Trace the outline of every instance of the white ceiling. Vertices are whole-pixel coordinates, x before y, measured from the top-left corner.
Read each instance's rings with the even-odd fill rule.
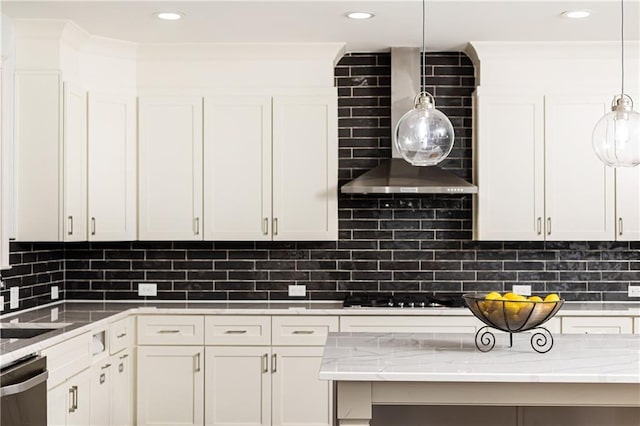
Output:
[[[70,19],[93,35],[144,43],[215,42],[346,42],[346,51],[378,51],[393,46],[420,46],[422,0],[356,0],[349,1],[329,0],[247,1],[243,0],[171,1],[59,1],[3,0],[0,4],[3,13],[13,18],[37,18]],[[620,2],[616,0],[582,1],[572,0],[500,0],[496,1],[474,0],[427,0],[426,42],[428,50],[462,50],[468,41],[619,41],[620,33]],[[625,0],[625,40],[640,40],[640,0]],[[561,12],[572,9],[590,9],[593,13],[591,17],[583,20],[570,20],[559,16]],[[344,17],[345,11],[366,10],[376,14],[375,18],[365,21],[354,21]],[[159,11],[179,11],[185,14],[183,19],[175,22],[161,21],[152,15]]]

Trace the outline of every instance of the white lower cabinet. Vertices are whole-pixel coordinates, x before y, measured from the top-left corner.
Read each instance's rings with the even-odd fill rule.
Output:
[[[56,387],[48,391],[47,398],[47,406],[48,426],[84,426],[92,424],[90,414],[92,369],[88,368],[68,379]]]
[[[271,374],[271,347],[234,347],[205,347],[205,394],[207,398],[205,406],[205,425],[210,426],[228,426],[232,425],[253,426],[267,426],[271,424],[270,388],[272,379]]]
[[[137,399],[137,422],[138,426],[151,425],[202,425],[204,412],[203,405],[204,401],[203,346],[139,346],[137,356],[137,382],[138,386]]]
[[[133,419],[133,384],[131,370],[131,360],[130,349],[126,349],[93,365],[91,369],[91,391],[90,418],[92,426],[125,426],[134,424]]]
[[[331,426],[333,417],[332,409],[333,391],[333,382],[318,379],[324,346],[317,347],[274,347],[272,355],[272,395],[271,399],[272,421],[272,426]]]

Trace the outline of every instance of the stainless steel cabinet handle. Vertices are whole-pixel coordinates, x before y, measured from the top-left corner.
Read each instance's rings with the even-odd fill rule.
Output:
[[[247,330],[227,330],[226,329],[225,334],[246,334],[247,332]]]
[[[263,220],[263,235],[268,235],[268,222],[269,222],[267,217],[266,216]]]
[[[116,336],[118,338],[122,338],[126,336],[127,335],[126,331],[125,333],[122,333]]]
[[[292,334],[299,334],[309,335],[314,333],[314,330],[294,330]]]
[[[0,397],[3,397],[26,391],[47,380],[49,373],[46,371],[22,382],[12,385],[5,386],[0,389]]]
[[[542,231],[542,219],[543,218],[539,217],[537,219],[537,235],[541,235]]]
[[[551,217],[547,218],[547,235],[551,235],[551,218],[549,218]]]
[[[268,353],[265,353],[263,356],[263,372],[266,373],[268,372]]]
[[[623,234],[623,220],[621,216],[618,220],[618,225],[619,235],[622,236]]]
[[[105,373],[101,373],[99,381],[101,385],[102,384],[106,381],[106,377]]]
[[[78,388],[75,384],[73,387],[72,385],[73,393],[73,411],[76,411],[78,408]]]
[[[272,373],[275,373],[277,370],[277,354],[274,353],[272,356]]]
[[[74,396],[76,386],[71,386],[73,387],[69,388],[69,398],[70,404],[68,410],[69,413],[73,413],[75,411],[74,404],[75,399]]]
[[[194,231],[195,235],[199,235],[199,224],[200,220],[199,217],[195,217],[197,218],[194,218]]]
[[[73,235],[73,216],[68,216],[68,227],[69,225],[68,235]]]
[[[124,364],[122,361],[119,365],[118,370],[119,373],[122,373],[124,370]]]
[[[91,220],[91,235],[96,235],[96,222],[95,217],[92,217]]]
[[[124,354],[120,356],[119,359],[121,359],[121,360],[126,358],[130,355],[126,354]]]
[[[201,368],[200,363],[200,353],[197,353],[195,356],[195,372],[200,372]]]
[[[159,330],[158,333],[163,334],[176,334],[180,332],[180,330],[174,329],[170,329],[166,330]]]
[[[102,370],[104,370],[110,367],[112,365],[109,363],[101,367]]]
[[[273,220],[273,235],[278,235],[278,219],[276,216]]]

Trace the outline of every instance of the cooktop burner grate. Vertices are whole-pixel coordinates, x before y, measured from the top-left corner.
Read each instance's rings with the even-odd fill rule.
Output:
[[[343,303],[343,307],[356,308],[370,307],[383,308],[421,308],[444,307],[461,307],[465,306],[464,300],[461,293],[398,293],[394,294],[382,293],[354,293],[346,297]]]

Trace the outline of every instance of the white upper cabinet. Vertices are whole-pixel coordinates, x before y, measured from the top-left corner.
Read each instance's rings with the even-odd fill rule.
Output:
[[[204,182],[205,240],[271,240],[271,175],[272,171],[271,140],[271,96],[213,96],[205,98],[204,113]]]
[[[493,94],[482,94],[477,97],[476,174],[479,191],[476,201],[475,235],[478,240],[533,240],[580,241],[615,240],[615,186],[613,169],[605,166],[592,151],[591,138],[593,125],[607,112],[607,96],[564,95],[560,96]],[[631,200],[628,209],[634,208]]]
[[[542,223],[544,215],[544,102],[542,96],[506,96],[488,95],[482,97],[477,110],[477,128],[479,143],[475,146],[476,170],[476,184],[480,187],[477,197],[476,222],[475,226],[476,238],[482,240],[543,240]]]
[[[622,241],[640,241],[640,165],[633,168],[619,168],[615,169],[616,179],[616,239]]]
[[[546,239],[566,241],[581,240],[614,240],[614,228],[615,224],[614,171],[599,160],[592,148],[592,133],[594,125],[608,110],[608,96],[546,96],[545,101],[545,122],[546,126],[545,157],[546,180],[545,184],[546,214]]]
[[[337,99],[335,94],[322,96],[276,96],[273,101],[273,240],[337,240]]]
[[[131,96],[107,94],[89,93],[88,117],[89,121],[88,140],[88,198],[89,240],[99,241],[122,240],[136,240],[136,117],[135,98]]]
[[[64,89],[63,134],[64,145],[63,168],[64,182],[63,193],[64,203],[63,226],[63,240],[68,241],[86,241],[87,237],[87,161],[86,157],[87,149],[87,137],[86,92],[71,84],[65,82]]]
[[[202,129],[202,97],[181,96],[170,97],[141,97],[139,101],[139,240],[201,240],[203,231],[202,210],[203,152]],[[233,209],[229,209],[233,215],[239,211]]]
[[[205,98],[204,115],[204,190],[205,240],[337,240],[337,99],[334,88],[321,94],[307,94],[268,96],[213,96]]]
[[[16,214],[16,239],[22,241],[57,241],[61,239],[60,225],[61,221],[62,177],[60,169],[62,125],[60,120],[62,87],[59,72],[16,72],[16,79]]]

